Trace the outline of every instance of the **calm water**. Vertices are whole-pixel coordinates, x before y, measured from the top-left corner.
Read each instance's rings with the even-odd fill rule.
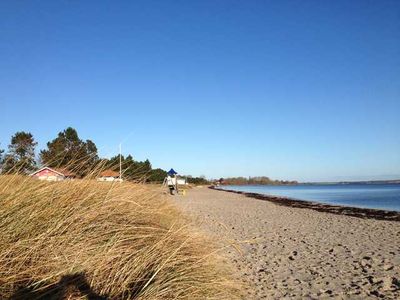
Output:
[[[359,207],[380,209],[400,211],[400,184],[333,184],[331,185],[308,185],[286,186],[263,186],[259,185],[239,186],[224,186],[220,188],[226,189],[267,195],[282,196],[300,200],[305,200],[323,203]]]

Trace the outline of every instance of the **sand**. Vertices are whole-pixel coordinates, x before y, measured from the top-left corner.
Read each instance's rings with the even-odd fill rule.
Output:
[[[373,299],[378,297],[386,299],[400,299],[400,222],[362,218],[316,211],[312,209],[282,206],[268,201],[249,198],[243,195],[203,188],[190,189],[185,196],[171,196],[170,199],[182,210],[193,218],[194,225],[207,234],[216,238],[221,247],[221,252],[234,267],[237,276],[248,286],[246,299],[300,299],[304,298],[318,299],[331,297],[339,299]]]

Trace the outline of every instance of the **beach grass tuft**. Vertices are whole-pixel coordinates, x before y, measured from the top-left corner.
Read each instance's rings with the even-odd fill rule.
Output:
[[[235,299],[239,297],[238,289],[229,272],[215,252],[212,242],[193,230],[184,216],[166,201],[161,192],[153,187],[125,182],[106,183],[88,179],[53,182],[45,182],[18,175],[2,175],[0,179],[0,299],[7,299]]]

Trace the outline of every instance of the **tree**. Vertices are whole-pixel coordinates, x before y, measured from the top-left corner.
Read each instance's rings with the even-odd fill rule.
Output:
[[[125,156],[121,155],[121,161],[122,175],[124,180],[139,181],[143,182],[148,181],[150,175],[151,177],[152,166],[149,160],[147,159],[144,161],[135,161],[132,155]],[[106,168],[115,171],[119,172],[120,156],[119,154],[108,159],[102,159],[101,164],[102,168]]]
[[[12,137],[6,154],[3,161],[3,173],[20,173],[25,174],[30,172],[34,170],[36,166],[35,157],[35,148],[37,144],[34,139],[32,134],[28,132],[21,131],[16,133]]]
[[[143,163],[143,166],[144,172],[148,172],[152,170],[152,166],[149,160],[150,159],[146,159]]]
[[[230,185],[290,185],[297,184],[297,181],[289,181],[277,180],[273,180],[268,177],[264,176],[260,176],[256,177],[248,177],[250,178],[241,177],[221,178],[220,181],[221,184]]]
[[[206,179],[204,175],[203,175],[199,177],[195,177],[188,175],[187,177],[186,175],[187,181],[187,182],[191,184],[195,184],[204,185],[209,184],[209,181]]]
[[[163,182],[163,180],[167,177],[167,173],[166,171],[159,168],[157,169],[153,169],[149,172],[147,180],[147,182],[155,182],[160,183],[158,182]]]
[[[47,150],[42,150],[40,153],[40,159],[44,165],[52,167],[63,167],[67,168],[81,176],[87,175],[97,164],[99,160],[95,143],[90,140],[82,141],[79,137],[77,131],[73,128],[69,127],[60,133],[59,131],[57,138],[47,143]]]
[[[3,163],[3,156],[4,150],[2,149],[0,149],[0,172],[1,174]]]
[[[85,147],[85,153],[87,157],[87,164],[91,167],[95,166],[96,164],[99,160],[97,147],[94,142],[90,140],[86,140]]]

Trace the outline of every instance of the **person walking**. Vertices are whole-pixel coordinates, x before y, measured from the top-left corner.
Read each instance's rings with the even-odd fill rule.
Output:
[[[167,176],[164,180],[164,185],[166,184],[168,187],[171,195],[174,195],[175,190],[178,194],[177,180],[177,176],[176,178],[177,172],[173,169],[171,167],[170,171],[167,172]]]
[[[175,186],[173,178],[168,174],[166,180],[167,185],[169,189],[171,195],[174,195]]]

